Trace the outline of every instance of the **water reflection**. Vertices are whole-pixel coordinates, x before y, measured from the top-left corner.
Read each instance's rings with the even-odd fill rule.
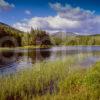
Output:
[[[45,60],[49,59],[49,58],[51,55],[51,51],[48,49],[36,49],[32,50],[28,50],[28,58],[31,59],[32,64],[33,63]]]
[[[14,50],[4,51],[0,52],[0,75],[14,73],[25,68],[29,67],[33,67],[33,64],[37,62],[46,61],[55,61],[57,59],[61,59],[61,60],[66,57],[71,57],[73,58],[75,56],[77,58],[75,62],[79,65],[84,66],[85,66],[85,67],[90,65],[96,62],[96,61],[100,61],[100,47],[52,47],[54,48],[44,49],[35,49],[19,50]],[[86,57],[85,58],[85,59],[82,58]]]
[[[4,67],[8,65],[16,62],[19,58],[20,57],[22,56],[22,53],[18,52],[18,53],[15,51],[1,51],[0,54],[0,68]]]

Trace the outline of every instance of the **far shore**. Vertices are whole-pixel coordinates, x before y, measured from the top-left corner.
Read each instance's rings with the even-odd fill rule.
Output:
[[[58,45],[60,46],[54,45],[56,46],[30,46],[18,47],[0,47],[0,51],[9,50],[14,50],[19,49],[17,50],[22,49],[32,49],[41,48],[45,48],[56,47],[60,47],[67,46],[65,47],[69,46],[67,47],[72,46],[70,47],[74,46],[72,47],[81,46],[100,46],[100,45]]]
[[[0,51],[9,50],[13,50],[26,49],[31,49],[44,48],[50,48],[52,46],[26,46],[22,47],[0,47]]]

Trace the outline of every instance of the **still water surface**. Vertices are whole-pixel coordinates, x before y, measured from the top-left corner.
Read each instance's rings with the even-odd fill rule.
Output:
[[[100,61],[100,46],[73,46],[75,47],[71,46],[66,46],[68,47],[54,47],[47,49],[34,49],[12,50],[4,51],[0,51],[0,75],[5,75],[17,72],[18,71],[24,69],[28,67],[28,68],[33,67],[33,64],[37,63],[35,62],[48,61],[46,62],[50,61],[54,61],[58,59],[62,59],[61,60],[66,57],[76,57],[76,62],[75,60],[76,64],[77,64],[83,67],[87,67],[93,64],[98,61]]]

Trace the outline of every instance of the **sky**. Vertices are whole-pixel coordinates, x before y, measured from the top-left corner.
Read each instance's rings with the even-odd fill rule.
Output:
[[[100,23],[100,0],[0,0],[0,22],[2,22],[10,25],[18,29],[26,32],[31,30],[31,28],[38,29],[36,28],[45,30],[50,33],[61,32],[74,32],[80,34],[100,34],[100,27],[99,29]]]

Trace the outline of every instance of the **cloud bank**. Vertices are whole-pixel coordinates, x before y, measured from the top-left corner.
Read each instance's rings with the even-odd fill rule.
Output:
[[[16,6],[14,4],[10,4],[4,0],[0,0],[0,8],[6,10],[10,9],[11,8]]]
[[[54,32],[52,31],[66,31],[66,29],[69,29],[74,28],[72,29],[79,27],[80,26],[78,22],[76,21],[69,20],[64,18],[59,17],[61,16],[56,16],[54,17],[50,16],[48,17],[35,17],[31,19],[27,20],[26,20],[23,22],[19,22],[15,24],[14,25],[15,29],[17,27],[19,29],[25,31],[30,31],[31,28],[37,29],[37,28],[45,30],[50,32],[50,31]]]
[[[74,32],[82,34],[95,34],[100,33],[100,27],[99,29],[100,23],[100,17],[99,15],[95,15],[95,11],[86,10],[79,7],[72,7],[71,5],[67,4],[64,6],[63,6],[59,3],[51,4],[50,2],[50,7],[56,11],[57,13],[57,15],[56,16],[40,17],[34,17],[30,19],[28,19],[24,21],[18,22],[13,25],[16,29],[16,27],[19,29],[26,32],[29,31],[30,31],[31,28],[35,28],[35,29],[37,28],[45,30],[52,33],[55,32],[61,31],[68,32]]]

